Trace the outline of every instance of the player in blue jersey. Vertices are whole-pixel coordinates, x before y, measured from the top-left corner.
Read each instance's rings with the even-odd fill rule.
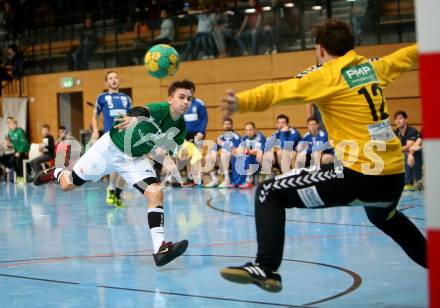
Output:
[[[101,115],[103,116],[104,128],[103,130],[104,134],[110,131],[113,126],[115,117],[118,116],[125,116],[132,108],[132,101],[129,96],[119,91],[119,81],[118,74],[113,71],[108,71],[105,76],[105,80],[107,87],[107,92],[104,92],[97,96],[94,113],[92,120],[93,131],[92,136],[92,141],[95,142],[99,139],[99,133],[98,122]],[[118,173],[112,173],[109,177],[109,184],[107,188],[107,194],[106,201],[108,205],[113,205],[117,207],[123,207],[124,205],[121,196],[122,190],[125,184],[123,179],[116,174]]]
[[[328,164],[333,163],[334,159],[334,152],[330,145],[328,141],[328,136],[326,132],[320,128],[319,120],[314,117],[309,117],[307,120],[308,131],[304,135],[300,143],[297,148],[296,168],[302,168],[310,165],[320,167],[321,164]]]
[[[197,141],[201,140],[205,137],[208,120],[208,113],[203,101],[198,98],[194,97],[188,110],[184,115],[185,122],[187,131],[185,140],[189,141],[193,141],[197,144]],[[193,85],[194,87],[192,91],[193,95],[194,95],[196,89],[194,83]]]
[[[294,128],[289,126],[289,119],[287,115],[281,114],[277,118],[277,130],[267,141],[265,150],[267,151],[274,148],[275,156],[275,166],[280,168],[281,172],[285,173],[290,171],[296,160],[296,150],[297,146],[301,139],[301,134]]]
[[[208,113],[203,101],[200,99],[193,97],[190,108],[188,110],[184,115],[184,118],[186,126],[186,135],[185,139],[190,142],[192,142],[197,145],[199,145],[199,142],[205,137],[207,124],[208,120]],[[188,163],[186,166],[188,176],[188,180],[181,185],[184,187],[188,187],[196,185],[201,185],[201,175],[197,174],[195,179],[191,178],[191,174],[195,174],[195,170],[189,170],[193,167]],[[194,96],[196,88],[194,83],[192,83],[192,92]],[[211,174],[211,177],[215,178],[215,174]]]
[[[232,119],[224,119],[223,124],[224,131],[217,139],[217,144],[220,148],[220,171],[224,173],[224,179],[222,183],[217,187],[222,188],[231,188],[239,184],[238,182],[240,178],[239,177],[240,175],[236,172],[235,165],[236,160],[235,156],[237,153],[237,148],[239,147],[241,140],[240,135],[233,131],[233,123]],[[229,168],[231,165],[231,171],[229,174]]]
[[[245,135],[242,137],[240,146],[238,152],[245,155],[245,170],[247,170],[247,174],[243,175],[244,179],[238,187],[242,189],[253,188],[254,182],[254,175],[260,170],[263,160],[263,153],[265,145],[266,139],[264,135],[260,132],[257,133],[255,123],[251,122],[247,122],[245,125]],[[258,168],[254,168],[257,166],[258,164]]]

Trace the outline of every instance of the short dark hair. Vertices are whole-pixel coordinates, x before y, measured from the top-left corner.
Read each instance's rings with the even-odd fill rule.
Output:
[[[172,96],[178,88],[179,89],[186,89],[191,91],[191,93],[194,89],[194,83],[191,81],[186,79],[182,79],[184,80],[176,81],[172,82],[168,88],[168,96]]]
[[[289,124],[289,118],[288,116],[284,114],[281,114],[277,116],[277,120],[282,119],[286,120],[286,123]]]
[[[192,87],[191,91],[194,92],[196,91],[196,87],[194,83],[195,82],[193,82],[189,80],[187,80],[191,86]]]
[[[107,81],[108,77],[109,74],[114,73],[118,75],[116,71],[110,70],[112,71],[108,71],[105,75],[105,79],[103,80]]]
[[[246,121],[245,126],[250,125],[251,125],[255,130],[256,126],[254,122],[247,122]]]
[[[328,19],[323,22],[314,26],[312,32],[315,38],[315,43],[321,45],[330,55],[335,56],[342,56],[346,54],[350,50],[354,49],[355,44],[355,40],[354,35],[349,25],[342,21],[335,19]]]
[[[230,118],[226,118],[223,120],[223,124],[225,122],[231,122],[231,124],[233,124],[233,120]]]
[[[307,119],[307,123],[312,122],[310,121],[315,121],[318,125],[319,123],[319,121],[316,117],[312,116],[308,118]]]
[[[13,116],[8,116],[7,119],[7,121],[11,121],[15,120],[15,117]]]
[[[43,128],[45,128],[49,130],[50,128],[51,127],[47,124],[43,124],[42,127]]]
[[[406,119],[408,118],[408,116],[406,112],[402,110],[398,110],[400,111],[395,112],[394,117],[395,118],[399,116],[401,116]]]
[[[66,126],[59,126],[59,130],[62,129],[62,130],[66,130]]]

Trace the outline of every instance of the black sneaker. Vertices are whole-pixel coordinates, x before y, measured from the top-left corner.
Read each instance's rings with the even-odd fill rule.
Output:
[[[39,186],[50,182],[55,180],[54,174],[55,168],[56,167],[52,167],[52,168],[47,169],[39,172],[35,177],[33,180],[33,184],[37,186]]]
[[[261,288],[266,291],[273,292],[280,292],[282,288],[281,276],[276,272],[269,271],[264,269],[257,264],[254,264],[249,262],[242,266],[236,267],[227,267],[221,270],[220,275],[227,280],[237,283],[246,284],[253,283]]]
[[[184,253],[186,250],[188,246],[188,241],[186,240],[182,240],[182,241],[174,243],[170,242],[166,242],[164,241],[156,254],[153,254],[154,259],[157,266],[159,267],[163,266],[167,264]]]

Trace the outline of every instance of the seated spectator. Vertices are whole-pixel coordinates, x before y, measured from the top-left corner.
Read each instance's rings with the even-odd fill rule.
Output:
[[[422,179],[422,158],[421,145],[422,141],[419,132],[415,128],[408,125],[407,114],[405,111],[398,111],[394,114],[394,118],[397,128],[394,132],[400,139],[405,160],[405,183],[404,190],[419,190],[423,188]]]
[[[265,40],[269,46],[269,48],[266,52],[266,54],[277,53],[279,49],[280,37],[281,28],[282,24],[287,23],[286,18],[287,14],[286,14],[284,5],[278,0],[271,0],[270,5],[271,9],[263,13],[264,22],[263,33]]]
[[[227,119],[223,121],[223,126],[224,132],[219,136],[217,140],[217,144],[220,148],[220,155],[219,172],[224,174],[224,179],[222,183],[217,187],[222,188],[230,188],[240,185],[239,181],[241,180],[240,176],[236,170],[236,160],[235,156],[237,153],[236,151],[240,144],[240,135],[233,131],[233,123],[232,119]]]
[[[334,151],[328,141],[328,137],[326,132],[320,128],[318,119],[314,117],[307,118],[308,131],[303,136],[301,141],[297,148],[297,155],[295,168],[302,168],[311,166],[315,166],[319,169],[322,164],[328,164],[333,163],[334,159]]]
[[[5,26],[8,36],[8,38],[13,38],[13,39],[17,38],[18,35],[21,34],[21,21],[13,4],[12,1],[6,0],[3,4],[4,15],[5,21]]]
[[[2,95],[2,86],[3,81],[22,78],[23,73],[23,64],[24,62],[22,53],[18,51],[17,45],[13,44],[9,45],[6,51],[7,57],[6,61],[0,66],[0,98]]]
[[[3,6],[0,5],[0,40],[5,40],[8,34],[6,26],[6,14],[5,14]]]
[[[92,54],[98,45],[98,38],[91,18],[86,18],[80,40],[80,44],[77,49],[73,52],[72,57],[74,65],[74,70],[83,70],[89,68],[89,64],[90,58]]]
[[[277,117],[277,130],[267,141],[265,147],[265,155],[269,155],[271,152],[270,150],[274,149],[275,156],[275,160],[273,160],[274,167],[280,169],[282,174],[290,171],[293,165],[295,165],[296,157],[297,146],[301,139],[300,133],[294,128],[290,127],[289,122],[288,116],[282,114]]]
[[[16,184],[25,184],[23,176],[23,160],[27,158],[28,152],[30,146],[26,136],[25,131],[17,126],[17,120],[12,117],[8,117],[7,124],[9,129],[7,145],[13,149],[13,153],[2,156],[0,162],[7,167],[13,169],[16,174]]]
[[[30,161],[31,168],[34,175],[38,173],[42,170],[41,164],[49,161],[54,159],[55,144],[54,139],[52,135],[50,135],[50,129],[49,125],[45,124],[42,127],[42,134],[43,138],[42,143],[39,148],[41,155]]]
[[[255,123],[251,122],[245,123],[245,136],[242,137],[240,145],[238,149],[237,153],[245,156],[245,163],[244,167],[248,174],[243,175],[239,175],[244,179],[239,181],[243,183],[237,186],[242,189],[252,188],[255,184],[255,179],[254,175],[256,175],[260,169],[263,161],[263,153],[266,140],[265,136],[261,132],[257,132],[256,129]],[[258,169],[252,168],[252,166],[258,165]]]
[[[190,41],[186,49],[185,54],[187,60],[191,60],[196,59],[200,51],[204,52],[203,53],[202,59],[210,59],[215,58],[218,54],[217,48],[213,37],[213,33],[215,25],[215,14],[209,12],[206,10],[197,15],[198,23],[196,33],[194,37]]]
[[[227,48],[226,43],[227,40],[235,43],[235,37],[233,23],[233,15],[237,15],[238,12],[235,12],[229,9],[226,4],[223,11],[216,12],[216,23],[213,35],[218,51],[220,57],[225,57]]]
[[[246,15],[238,32],[236,35],[236,40],[239,47],[242,55],[247,55],[248,53],[245,46],[244,41],[249,39],[251,43],[251,54],[256,55],[258,52],[258,40],[261,33],[262,21],[262,9],[258,4],[258,0],[249,0],[249,4],[251,8],[255,11]]]
[[[157,37],[156,36],[152,42],[151,46],[158,44],[169,44],[174,41],[175,33],[175,29],[174,22],[169,16],[167,10],[163,9],[162,9],[160,13],[160,16],[162,20],[161,22],[160,29],[160,33]]]

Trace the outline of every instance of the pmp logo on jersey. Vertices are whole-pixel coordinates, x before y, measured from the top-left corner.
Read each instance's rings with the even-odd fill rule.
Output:
[[[375,82],[379,81],[378,80],[374,69],[370,63],[365,63],[359,65],[347,67],[342,70],[342,74],[347,84],[350,88]]]

